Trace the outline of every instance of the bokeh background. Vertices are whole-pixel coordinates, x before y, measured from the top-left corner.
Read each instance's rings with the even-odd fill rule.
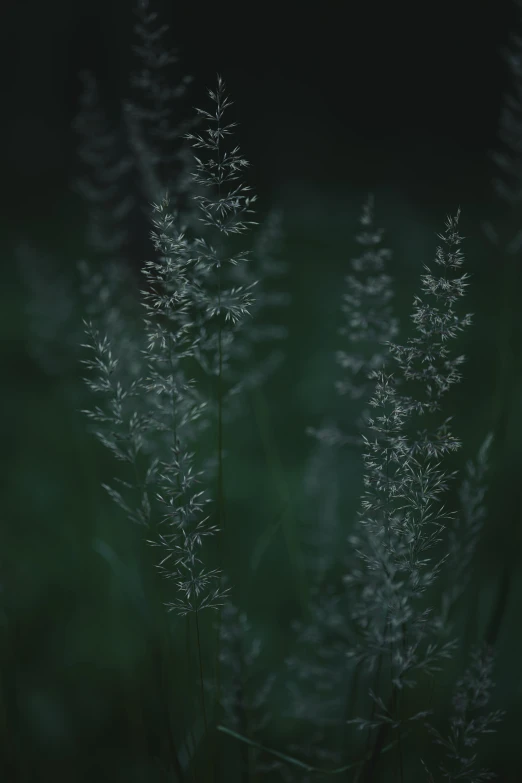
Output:
[[[475,566],[465,638],[481,639],[498,617],[494,632],[497,659],[495,703],[508,711],[504,726],[487,746],[488,762],[503,782],[522,780],[522,756],[519,742],[522,696],[520,478],[522,467],[520,404],[520,255],[514,259],[485,239],[484,222],[513,227],[521,217],[495,197],[492,181],[497,172],[489,153],[498,147],[498,121],[512,75],[499,53],[517,24],[517,7],[507,0],[475,2],[274,4],[188,3],[154,0],[180,52],[182,70],[194,77],[189,103],[200,106],[218,71],[225,78],[239,124],[237,140],[251,164],[248,176],[258,195],[261,216],[274,206],[283,208],[287,277],[282,283],[291,295],[285,364],[263,389],[262,400],[251,400],[250,415],[230,432],[227,480],[234,551],[231,576],[264,644],[264,667],[277,672],[292,646],[289,623],[299,614],[300,598],[283,535],[262,539],[290,497],[297,531],[309,521],[302,493],[312,444],[305,431],[331,417],[350,422],[350,404],[335,395],[335,352],[340,346],[340,289],[351,255],[360,207],[368,192],[375,193],[377,222],[385,228],[397,290],[396,307],[405,329],[422,265],[432,260],[445,217],[462,207],[461,224],[471,281],[468,309],[474,311],[474,327],[459,341],[468,358],[464,380],[447,402],[464,445],[455,467],[473,457],[488,431],[495,431],[487,520]],[[86,405],[80,360],[64,335],[60,371],[48,372],[36,358],[32,341],[28,282],[16,260],[16,247],[26,239],[63,272],[89,255],[85,240],[86,204],[70,189],[77,167],[72,121],[78,109],[81,68],[95,71],[109,115],[116,117],[132,63],[132,3],[127,0],[26,1],[5,4],[2,48],[2,275],[0,318],[2,353],[2,498],[0,568],[1,667],[0,728],[5,781],[161,780],[151,758],[162,755],[168,711],[176,713],[179,696],[169,680],[168,637],[173,629],[162,608],[152,556],[100,487],[113,476],[113,462],[91,435],[79,410]],[[348,491],[342,510],[351,525],[361,487],[361,463],[356,454],[348,454],[338,464]],[[50,294],[60,308],[60,285]],[[132,264],[142,261],[142,245]]]

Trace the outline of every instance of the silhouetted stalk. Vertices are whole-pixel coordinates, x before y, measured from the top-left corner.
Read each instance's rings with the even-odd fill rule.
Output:
[[[187,684],[187,693],[190,695],[191,690],[190,685],[192,681],[192,673],[190,643],[191,632],[190,625],[190,614],[187,614],[185,618],[186,630],[186,651]],[[188,738],[186,738],[186,742],[187,756],[191,771],[193,783],[195,783],[194,756],[196,745],[195,738],[193,733],[191,720],[189,723],[189,730],[188,734],[192,745],[192,754],[189,747]]]
[[[200,691],[201,703],[205,733],[205,738],[209,741],[209,734],[204,689],[204,683],[202,659],[202,653],[199,622],[199,611],[197,608],[195,611],[196,626],[199,670],[200,684]],[[209,760],[211,772],[211,777],[213,780],[214,774],[214,769],[209,756]]]
[[[492,647],[496,644],[505,615],[508,604],[509,597],[515,560],[514,549],[508,549],[509,555],[506,560],[493,609],[486,630],[484,638],[488,646]],[[520,522],[522,495],[520,489],[517,493],[515,505],[512,515],[510,529],[514,531]]]

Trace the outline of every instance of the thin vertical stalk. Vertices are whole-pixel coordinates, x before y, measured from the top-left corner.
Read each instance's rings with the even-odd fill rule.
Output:
[[[199,620],[199,610],[196,609],[195,613],[196,623],[197,642],[198,652],[198,660],[200,680],[200,693],[204,724],[206,734],[208,734],[208,726],[205,701],[202,657],[200,633]]]
[[[200,681],[200,692],[205,734],[207,741],[209,740],[209,733],[205,699],[204,688],[203,666],[202,661],[202,653],[199,620],[199,611],[197,608],[195,612],[197,640],[198,656],[198,660]],[[214,768],[209,755],[210,777],[213,781],[214,778]]]
[[[192,722],[189,720],[189,728],[185,743],[187,752],[187,757],[190,768],[193,783],[196,783],[194,767],[194,756],[196,745],[195,738],[192,729]],[[186,656],[187,686],[187,690],[190,696],[191,670],[190,637],[190,614],[186,614],[186,632],[185,636],[186,650],[185,648]],[[192,754],[189,745],[189,738],[192,745]]]
[[[257,387],[252,392],[251,400],[254,414],[256,418],[264,449],[271,466],[275,482],[284,505],[287,510],[281,515],[280,521],[295,582],[297,595],[302,615],[306,616],[308,609],[308,590],[305,582],[302,565],[302,560],[294,510],[294,505],[290,490],[284,477],[285,473],[278,448],[274,431],[270,418],[267,402],[262,390]]]

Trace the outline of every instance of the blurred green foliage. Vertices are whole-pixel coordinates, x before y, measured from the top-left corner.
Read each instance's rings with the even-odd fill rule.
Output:
[[[0,765],[4,781],[148,781],[175,779],[165,768],[171,733],[180,738],[188,703],[184,684],[190,669],[183,646],[183,621],[165,613],[161,603],[168,590],[154,572],[154,558],[142,539],[142,531],[131,527],[100,486],[115,474],[112,459],[89,433],[80,409],[86,405],[80,360],[65,376],[47,376],[32,359],[27,315],[27,294],[12,264],[1,294],[3,491],[0,564],[1,606]],[[283,674],[284,658],[292,649],[291,621],[303,612],[303,587],[296,579],[291,563],[299,565],[299,531],[312,521],[302,493],[306,462],[313,448],[305,427],[320,424],[326,414],[348,423],[354,415],[349,401],[335,396],[335,351],[339,344],[339,292],[353,246],[353,233],[363,193],[320,192],[300,185],[283,187],[280,200],[285,216],[285,256],[290,268],[288,287],[292,296],[285,366],[249,402],[249,414],[226,432],[225,482],[228,508],[226,565],[237,601],[246,609],[264,645],[263,667]],[[505,436],[494,445],[489,512],[474,571],[467,609],[458,620],[468,643],[483,638],[508,574],[507,600],[496,642],[496,705],[506,709],[509,715],[488,749],[488,763],[504,782],[522,779],[518,731],[522,700],[520,603],[522,599],[519,483],[522,469],[520,390],[520,366],[509,358],[508,392],[498,384],[499,323],[503,313],[503,263],[482,236],[485,205],[463,202],[461,224],[468,270],[472,273],[468,308],[474,312],[474,325],[459,342],[467,358],[463,382],[452,394],[446,410],[455,417],[454,429],[465,445],[454,464],[461,469],[494,425],[497,406],[507,407]],[[396,306],[404,333],[422,265],[433,260],[441,220],[456,206],[449,200],[429,213],[386,188],[376,190],[376,209],[394,253],[391,271],[396,281]],[[346,493],[341,504],[348,534],[353,525],[361,487],[362,464],[355,453],[346,453],[337,467]],[[59,253],[56,261],[64,270],[77,259],[76,225],[68,235],[59,219],[45,230]],[[291,727],[283,720],[284,686],[275,693],[275,719],[267,730],[267,744],[293,740]],[[458,656],[446,679],[461,671],[463,656]],[[285,535],[284,519],[291,516],[295,537]],[[213,633],[210,618],[204,618],[204,637]],[[227,739],[226,750],[232,760],[237,748]],[[446,503],[456,506],[456,486]],[[518,362],[520,344],[511,347]]]

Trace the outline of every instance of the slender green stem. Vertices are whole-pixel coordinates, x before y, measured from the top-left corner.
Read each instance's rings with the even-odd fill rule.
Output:
[[[205,701],[204,688],[203,668],[202,661],[202,656],[199,621],[199,611],[196,609],[195,613],[197,638],[198,658],[200,681],[200,691],[205,733],[208,734],[208,726]]]
[[[366,762],[367,758],[336,768],[326,769],[315,767],[299,760],[286,754],[267,747],[236,732],[222,725],[218,725],[217,730],[230,736],[252,747],[294,766],[296,766],[306,772],[315,774],[332,775],[343,774],[349,770],[358,768]],[[398,744],[394,741],[382,747],[382,753],[387,752]]]
[[[223,465],[223,356],[222,333],[221,312],[218,331],[218,368],[217,391],[218,419],[217,445],[218,457],[218,505],[219,521],[221,529],[221,537],[223,537],[225,532],[224,486]],[[218,296],[219,304],[219,310],[221,311],[221,270],[219,276],[219,292]]]
[[[390,728],[390,724],[386,723],[382,723],[379,728],[375,742],[372,751],[366,755],[366,758],[362,760],[362,764],[368,763],[365,776],[365,783],[371,783],[373,780],[378,759],[384,751],[386,738]],[[395,708],[397,687],[393,686],[392,694],[391,695],[388,709],[392,714]],[[393,745],[397,744],[394,741]]]
[[[186,656],[187,678],[187,691],[189,695],[191,690],[190,686],[192,679],[191,664],[190,639],[191,634],[190,627],[190,614],[186,614]],[[193,756],[196,746],[195,738],[192,729],[192,723],[190,720],[189,725],[189,731],[186,740],[187,758],[190,766],[193,783],[196,783],[194,769]],[[189,736],[192,747],[192,753],[190,752],[189,743]]]
[[[244,684],[245,680],[244,661],[245,657],[244,652],[241,648],[241,641],[239,641],[239,646],[238,655],[240,663],[240,671],[238,680],[236,713],[244,736],[249,733],[249,727],[248,714],[244,706]],[[241,746],[241,775],[242,783],[249,783],[250,777],[250,750],[249,746],[243,743]]]
[[[384,526],[386,531],[388,542],[388,548],[391,549],[390,503],[390,477],[389,473],[390,465],[390,461],[389,448],[386,451],[386,465],[385,470],[386,474],[385,491],[385,500],[383,508],[384,514]],[[367,780],[371,780],[377,757],[376,750],[379,744],[379,733],[374,746],[373,751],[370,751],[371,733],[371,729],[368,730],[366,751],[370,758],[370,762]],[[383,657],[381,650],[378,657],[376,673],[375,672],[373,691],[377,691],[382,669]],[[389,620],[390,610],[388,606],[385,617],[383,631],[383,638],[386,638]],[[373,701],[370,722],[374,718],[376,707],[375,701]],[[382,560],[383,569],[386,571],[386,564]]]
[[[347,693],[343,715],[344,730],[343,735],[343,746],[341,749],[342,757],[346,759],[347,739],[348,725],[348,721],[355,712],[357,701],[357,693],[359,682],[359,676],[362,663],[358,662],[354,669],[351,679],[349,688]]]
[[[308,609],[308,590],[304,578],[300,548],[299,537],[297,533],[295,515],[293,508],[293,501],[288,485],[284,478],[285,474],[272,425],[266,400],[261,389],[257,388],[253,391],[251,398],[252,407],[256,418],[264,449],[272,469],[275,483],[278,489],[286,511],[281,517],[281,524],[294,577],[298,597],[302,614],[306,616]]]
[[[518,256],[514,254],[507,254],[504,275],[504,284],[500,296],[500,314],[498,362],[497,366],[493,413],[493,441],[502,460],[502,451],[506,455],[506,442],[509,429],[509,421],[513,408],[516,389],[510,377],[514,363],[518,357],[518,348],[515,343],[515,326],[516,296],[518,295],[521,266]],[[494,644],[497,638],[506,608],[511,587],[511,573],[514,558],[510,557],[504,567],[493,611],[485,635],[488,644]],[[509,534],[518,522],[520,513],[520,495],[517,491],[516,505],[511,524],[508,529]]]

